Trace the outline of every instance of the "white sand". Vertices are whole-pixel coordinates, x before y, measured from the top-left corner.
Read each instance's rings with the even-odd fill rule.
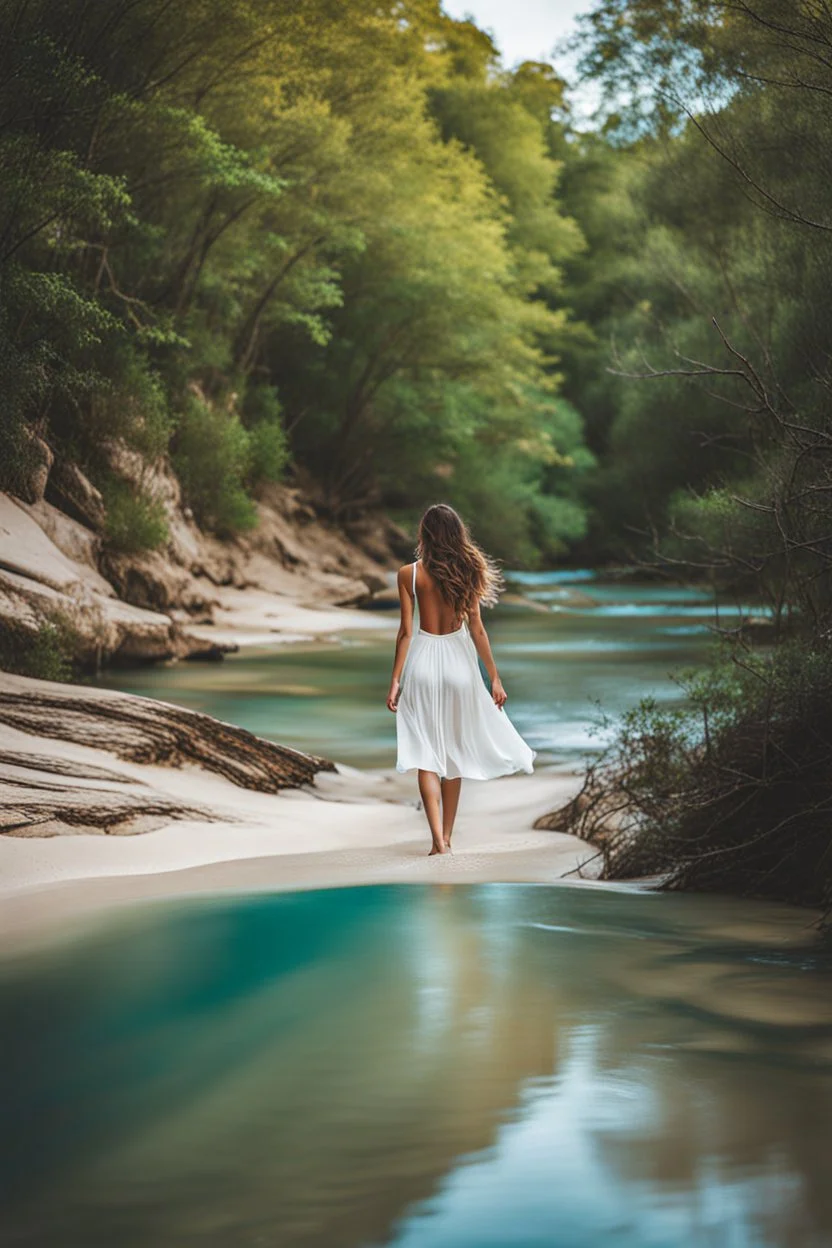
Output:
[[[57,924],[117,903],[194,892],[280,890],[387,882],[416,883],[551,882],[571,873],[594,855],[591,847],[571,836],[532,829],[534,818],[567,800],[580,784],[578,776],[552,771],[464,785],[452,855],[428,857],[429,838],[423,814],[417,809],[415,777],[342,768],[337,775],[321,773],[315,785],[303,791],[269,795],[242,790],[224,779],[194,768],[180,770],[125,763],[108,753],[56,740],[47,744],[51,755],[104,765],[185,802],[206,806],[220,816],[221,822],[173,822],[152,832],[130,836],[68,835],[48,838],[0,836],[0,938],[40,935]],[[27,734],[15,733],[14,748],[27,749]],[[28,745],[42,753],[45,741],[28,738]]]
[[[293,593],[284,595],[252,588],[241,590],[230,587],[221,587],[214,592],[219,604],[214,611],[214,622],[211,626],[187,623],[188,633],[210,642],[234,644],[242,648],[247,646],[283,644],[327,638],[347,632],[376,632],[394,638],[398,625],[398,613],[366,611],[355,608],[300,603],[297,599],[297,586],[292,586]]]
[[[43,933],[75,916],[88,915],[116,902],[196,891],[297,889],[377,882],[537,882],[557,880],[595,856],[592,849],[573,837],[532,830],[534,818],[568,800],[579,784],[577,776],[547,771],[485,783],[465,783],[452,856],[428,857],[429,837],[424,817],[417,808],[415,776],[358,772],[344,767],[338,776],[322,774],[309,790],[272,796],[248,792],[202,770],[133,766],[101,751],[3,729],[4,744],[15,749],[102,765],[191,805],[208,806],[220,822],[173,822],[155,831],[132,836],[70,835],[47,838],[0,836],[0,936]],[[394,635],[397,614],[359,611],[315,602],[321,588],[268,563],[268,588],[218,588],[214,626],[188,625],[188,631],[210,640],[252,645],[327,638],[350,631]],[[89,567],[64,555],[25,510],[0,494],[0,540],[17,554],[7,566],[38,579],[42,591],[55,594],[80,585],[88,591],[113,591],[101,578],[87,585]],[[84,782],[38,772],[39,782],[84,786]],[[135,611],[109,597],[106,604],[115,611]],[[308,601],[297,600],[302,586]]]

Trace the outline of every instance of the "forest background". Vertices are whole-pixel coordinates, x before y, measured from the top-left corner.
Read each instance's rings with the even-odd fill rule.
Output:
[[[751,363],[767,386],[813,412],[827,399],[829,307],[828,59],[822,55],[825,6],[665,0],[603,0],[583,22],[581,69],[607,88],[607,103],[594,130],[572,128],[566,86],[549,65],[529,62],[505,71],[487,33],[445,16],[436,0],[370,2],[159,0],[4,0],[0,49],[0,359],[5,487],[15,490],[39,435],[86,470],[108,500],[108,541],[132,547],[164,544],[164,520],[150,498],[128,496],[101,453],[102,439],[122,438],[150,461],[169,453],[200,524],[226,535],[252,525],[257,483],[293,473],[336,520],[378,506],[407,521],[433,498],[446,498],[468,515],[481,541],[509,564],[544,565],[564,556],[594,563],[641,553],[662,534],[722,531],[738,490],[761,501],[760,445],[769,438],[735,352]],[[746,508],[736,515],[742,528],[758,521]]]
[[[21,494],[43,450],[82,469],[106,502],[104,538],[114,552],[161,548],[168,538],[162,506],[113,469],[112,442],[128,445],[149,467],[169,457],[198,524],[224,537],[252,527],[258,488],[287,476],[300,484],[321,514],[340,524],[375,508],[410,526],[424,505],[444,498],[468,516],[478,540],[509,565],[633,563],[769,604],[775,646],[756,653],[738,632],[727,656],[690,687],[689,711],[672,716],[641,707],[597,783],[595,810],[616,790],[624,813],[617,871],[673,870],[681,881],[724,884],[726,863],[740,863],[744,886],[829,899],[828,822],[832,807],[832,576],[832,336],[832,9],[820,0],[595,0],[578,36],[580,74],[599,83],[605,101],[593,127],[573,125],[565,82],[544,62],[504,68],[489,36],[470,21],[454,21],[430,0],[1,0],[0,22],[0,487]]]

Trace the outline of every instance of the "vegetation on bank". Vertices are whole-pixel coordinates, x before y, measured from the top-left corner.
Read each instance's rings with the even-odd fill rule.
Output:
[[[574,832],[599,846],[605,879],[656,877],[669,889],[747,893],[832,910],[832,861],[829,851],[832,822],[832,654],[789,642],[767,655],[732,655],[703,673],[693,674],[682,683],[689,699],[684,709],[667,710],[647,700],[628,714],[612,745],[589,767],[580,796],[549,823]]]
[[[567,375],[585,415],[588,441],[599,459],[595,540],[610,551],[631,547],[672,575],[696,576],[760,599],[771,609],[773,647],[755,653],[743,629],[725,637],[725,649],[709,671],[688,683],[689,709],[673,714],[646,702],[628,717],[618,738],[590,772],[585,792],[560,822],[600,842],[608,876],[661,875],[670,887],[737,891],[832,908],[832,415],[832,158],[832,13],[814,0],[684,0],[601,0],[584,24],[584,67],[630,107],[608,119],[608,146],[593,135],[584,145],[588,177],[613,168],[602,203],[616,214],[610,237],[629,240],[590,298],[603,297],[612,370],[602,382],[597,349]],[[593,232],[566,185],[565,203],[576,211],[592,244]],[[576,176],[576,194],[589,195]]]
[[[610,873],[657,870],[678,886],[729,888],[830,904],[823,831],[829,804],[829,650],[832,626],[832,15],[820,0],[594,0],[580,40],[583,73],[603,84],[608,104],[594,129],[575,129],[562,83],[547,64],[503,68],[490,39],[470,22],[451,21],[436,1],[210,0],[115,0],[105,8],[60,0],[12,0],[0,13],[0,427],[5,449],[0,486],[24,492],[42,439],[62,462],[79,464],[103,493],[109,544],[126,551],[162,547],[168,535],[159,507],[119,479],[109,445],[120,440],[150,463],[169,455],[198,523],[226,535],[253,525],[257,487],[292,468],[337,521],[381,506],[406,519],[439,497],[458,505],[489,550],[509,563],[637,561],[769,603],[775,630],[772,650],[752,652],[739,631],[680,717],[642,706],[591,776],[592,810],[619,805],[623,829],[605,842]]]
[[[244,530],[256,521],[252,498],[260,482],[279,478],[291,458],[329,515],[341,520],[382,504],[406,516],[440,493],[473,515],[497,553],[514,562],[551,558],[586,530],[577,481],[591,465],[578,414],[559,395],[558,361],[566,342],[581,331],[565,306],[563,266],[585,246],[577,224],[561,207],[556,139],[564,127],[563,85],[545,64],[503,72],[490,39],[472,24],[448,19],[435,1],[331,4],[316,0],[192,0],[172,7],[163,0],[116,0],[104,8],[62,0],[12,0],[0,13],[0,364],[2,436],[8,448],[0,485],[24,492],[39,438],[83,468],[110,503],[106,538],[119,549],[153,548],[165,540],[159,517],[145,498],[133,499],[113,473],[108,445],[118,439],[149,460],[169,454],[198,522],[224,535]]]
[[[7,620],[0,629],[0,670],[27,677],[56,682],[69,682],[78,676],[82,666],[82,647],[78,635],[71,622],[56,610],[43,618],[37,627],[30,628]]]

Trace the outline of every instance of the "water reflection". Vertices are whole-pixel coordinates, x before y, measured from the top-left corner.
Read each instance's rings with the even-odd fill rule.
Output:
[[[465,889],[377,888],[145,907],[93,938],[7,967],[0,988],[10,1044],[0,1074],[7,1113],[1,1160],[11,1208],[2,1243],[89,1248],[153,1244],[437,1247],[591,1245],[813,1245],[830,1242],[832,1215],[828,1154],[832,1135],[832,1007],[828,967],[794,914],[710,899],[510,886]]]

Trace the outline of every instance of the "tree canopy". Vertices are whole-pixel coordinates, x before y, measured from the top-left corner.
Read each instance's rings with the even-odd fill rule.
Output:
[[[126,504],[105,448],[121,438],[148,459],[170,455],[199,521],[223,534],[254,523],[252,500],[262,482],[294,472],[335,519],[380,506],[407,520],[442,496],[462,508],[498,557],[517,562],[641,557],[661,539],[666,557],[695,556],[692,566],[779,583],[819,555],[825,516],[764,501],[793,460],[804,491],[826,496],[815,478],[828,421],[830,316],[830,17],[816,0],[595,0],[579,37],[582,71],[603,83],[606,105],[594,129],[575,130],[565,85],[550,65],[529,62],[506,71],[490,38],[471,21],[452,21],[436,0],[258,0],[116,0],[106,7],[74,0],[10,0],[0,8],[0,354],[6,487],[24,478],[39,437],[90,473],[119,512]],[[785,516],[797,517],[788,561],[775,541],[751,551]],[[810,430],[811,454],[789,426]],[[149,522],[142,531],[163,541],[163,527]]]
[[[504,72],[490,39],[470,22],[454,22],[431,0],[331,3],[315,1],[118,0],[104,8],[69,0],[19,0],[3,7],[0,47],[0,281],[3,293],[0,356],[7,399],[2,418],[11,448],[5,485],[24,472],[34,432],[83,465],[106,492],[109,470],[101,446],[120,437],[150,458],[170,452],[199,521],[225,533],[252,523],[251,490],[293,464],[336,518],[379,504],[409,515],[439,495],[475,510],[492,483],[488,515],[499,556],[533,561],[563,551],[565,541],[583,532],[584,511],[570,482],[571,504],[553,506],[551,465],[572,465],[576,479],[590,458],[559,394],[558,358],[573,327],[562,293],[562,266],[584,246],[579,229],[557,201],[560,164],[548,145],[551,109],[563,87],[545,66]]]

